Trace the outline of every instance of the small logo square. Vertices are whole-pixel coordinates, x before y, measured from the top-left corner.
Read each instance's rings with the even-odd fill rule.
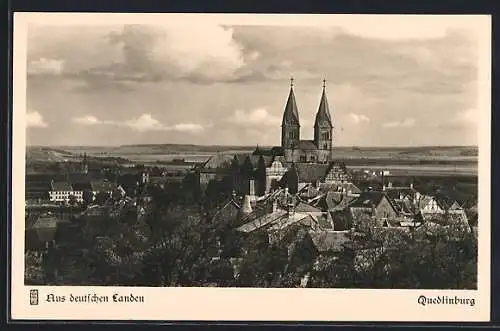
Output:
[[[39,303],[39,294],[37,289],[31,289],[30,292],[30,305],[38,305]]]

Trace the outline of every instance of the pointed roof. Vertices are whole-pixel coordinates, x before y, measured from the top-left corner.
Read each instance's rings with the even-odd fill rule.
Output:
[[[282,126],[287,125],[293,124],[298,125],[300,126],[298,110],[296,101],[293,89],[293,79],[292,77],[291,82],[290,90],[283,117],[282,122]]]
[[[325,83],[326,81],[324,80],[323,90],[318,110],[315,120],[315,126],[319,126],[322,123],[328,123],[332,128],[333,126],[332,121],[329,109],[328,101],[326,95],[325,87]]]

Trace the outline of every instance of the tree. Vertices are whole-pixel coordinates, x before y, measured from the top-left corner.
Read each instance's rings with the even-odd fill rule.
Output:
[[[113,201],[118,201],[123,198],[123,193],[120,189],[116,188],[111,192],[111,194],[110,195]]]
[[[76,205],[78,201],[77,200],[76,196],[74,195],[70,195],[68,199],[68,203],[73,206],[74,205]]]
[[[46,282],[47,275],[46,277],[45,271],[43,267],[42,257],[35,254],[31,252],[27,252],[25,255],[25,285],[44,285]]]
[[[108,192],[100,191],[102,192],[98,192],[95,197],[95,202],[99,205],[104,205],[109,198],[110,198],[110,194]]]
[[[82,196],[84,204],[87,205],[91,204],[94,200],[94,193],[90,190],[87,190],[83,191],[83,196]]]

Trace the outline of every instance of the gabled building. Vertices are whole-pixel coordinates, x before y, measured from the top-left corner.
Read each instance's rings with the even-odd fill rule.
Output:
[[[52,181],[50,191],[49,190],[50,201],[57,202],[69,202],[72,197],[78,202],[83,202],[83,189],[80,189],[80,187],[75,187],[68,181]]]
[[[382,227],[383,226],[390,226],[392,221],[398,218],[398,212],[385,193],[373,191],[367,191],[369,192],[364,192],[349,206],[353,224],[357,224],[367,218],[373,218],[377,222],[376,226]]]
[[[333,123],[326,94],[325,84],[323,84],[323,89],[318,110],[315,117],[314,128],[314,136],[313,140],[302,140],[300,133],[301,128],[298,108],[293,87],[293,78],[292,81],[282,120],[282,124],[281,145],[286,162],[303,162],[324,163],[330,161],[332,156],[333,132]]]

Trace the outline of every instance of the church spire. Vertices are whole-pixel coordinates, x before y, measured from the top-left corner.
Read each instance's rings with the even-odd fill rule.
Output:
[[[294,81],[293,76],[290,80],[290,90],[288,98],[283,116],[282,122],[282,126],[289,125],[298,125],[300,126],[298,110],[297,106],[293,89]]]
[[[326,95],[326,81],[327,80],[323,79],[323,89],[321,98],[318,110],[315,121],[315,126],[320,126],[320,125],[325,123],[329,125],[330,127],[334,127],[333,126],[329,109],[328,101]]]

